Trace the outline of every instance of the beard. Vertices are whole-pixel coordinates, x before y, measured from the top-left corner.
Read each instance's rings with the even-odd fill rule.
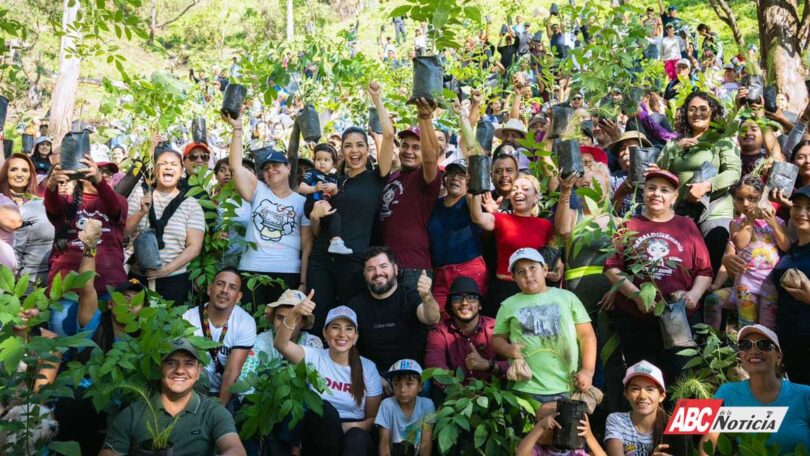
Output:
[[[396,284],[396,277],[389,278],[384,284],[378,285],[371,283],[367,283],[367,286],[370,292],[377,295],[384,294],[388,292],[393,289]]]

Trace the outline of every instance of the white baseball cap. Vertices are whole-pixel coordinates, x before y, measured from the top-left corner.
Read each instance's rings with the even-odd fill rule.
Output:
[[[417,361],[410,359],[401,359],[393,364],[388,371],[386,376],[390,377],[396,374],[403,373],[414,373],[421,376],[423,371],[421,366]]]
[[[780,342],[779,344],[778,336],[773,331],[766,327],[760,324],[755,324],[751,325],[747,325],[740,329],[737,336],[737,344],[746,336],[753,333],[759,334],[763,336],[772,342],[781,352]]]
[[[661,387],[661,389],[666,390],[662,372],[658,367],[645,360],[641,360],[628,368],[622,382],[625,387],[631,379],[641,376],[649,379]]]
[[[356,313],[350,308],[346,306],[339,306],[330,310],[327,315],[324,325],[325,326],[329,325],[333,321],[341,318],[349,320],[356,327],[358,326]]]
[[[509,270],[511,273],[515,265],[519,260],[527,259],[544,265],[546,264],[544,257],[535,249],[531,248],[520,248],[511,255],[509,259]]]

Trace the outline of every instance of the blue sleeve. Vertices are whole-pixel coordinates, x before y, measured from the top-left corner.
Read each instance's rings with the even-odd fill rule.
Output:
[[[90,331],[94,333],[99,326],[100,326],[102,314],[98,309],[92,318],[85,327],[81,327],[77,322],[77,327],[79,328],[79,332]]]
[[[395,399],[392,397],[382,400],[380,408],[375,419],[375,424],[383,428],[391,430],[393,425],[392,420],[392,409],[391,405]]]

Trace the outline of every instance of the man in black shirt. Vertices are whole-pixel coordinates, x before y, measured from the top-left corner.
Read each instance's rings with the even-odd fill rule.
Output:
[[[361,355],[373,361],[380,372],[384,372],[399,359],[412,359],[422,362],[428,326],[440,322],[440,309],[431,292],[432,280],[424,273],[419,279],[415,290],[408,292],[398,286],[397,275],[399,271],[394,254],[386,247],[370,247],[364,255],[363,274],[368,292],[355,296],[347,305],[357,313],[359,325],[358,331],[360,335],[357,345]]]

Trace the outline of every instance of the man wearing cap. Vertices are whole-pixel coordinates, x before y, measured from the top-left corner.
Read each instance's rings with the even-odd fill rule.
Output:
[[[305,197],[293,191],[290,186],[291,167],[286,155],[269,147],[255,153],[257,168],[264,176],[263,182],[242,163],[242,115],[237,118],[223,117],[233,128],[229,154],[229,164],[235,188],[245,203],[250,205],[250,213],[245,239],[256,248],[247,248],[240,259],[239,271],[257,273],[284,281],[286,288],[297,289],[306,283],[306,273],[313,237],[309,220],[304,214]],[[261,285],[254,291],[257,304],[277,301],[282,290],[279,286]]]
[[[475,280],[480,290],[487,290],[487,276],[486,265],[482,256],[481,236],[482,232],[479,226],[473,223],[467,205],[467,163],[462,159],[447,165],[443,178],[444,186],[448,194],[437,201],[428,223],[431,258],[434,266],[433,295],[438,303],[444,303],[447,297],[448,289],[455,278],[463,275],[468,276]]]
[[[492,346],[493,330],[495,323],[494,319],[480,314],[482,303],[482,296],[476,281],[466,276],[460,276],[453,281],[445,301],[446,317],[438,324],[430,328],[427,339],[425,358],[425,365],[429,368],[440,368],[452,371],[461,368],[464,372],[466,378],[474,378],[489,380],[492,376],[503,377],[508,367],[508,361],[498,360]]]
[[[158,415],[159,431],[173,425],[169,440],[172,444],[173,454],[177,456],[194,456],[217,453],[226,456],[247,455],[236,431],[234,420],[224,407],[194,391],[194,386],[202,373],[201,357],[196,348],[186,339],[172,340],[170,351],[161,361],[160,391],[154,394],[150,400]],[[150,434],[147,430],[151,414],[148,404],[142,399],[122,411],[114,420],[108,431],[100,456],[123,456],[137,453],[143,443],[150,441]]]
[[[415,289],[407,290],[400,286],[397,279],[399,269],[395,255],[386,247],[370,247],[364,255],[363,274],[368,291],[355,297],[347,305],[357,313],[359,322],[358,332],[363,335],[357,343],[360,354],[372,360],[381,372],[398,360],[405,358],[420,360],[423,358],[427,326],[440,322],[440,308],[430,292],[431,280],[424,271],[418,279]]]
[[[687,58],[682,58],[676,62],[676,78],[668,83],[664,92],[664,98],[667,102],[677,97],[679,92],[683,90],[692,90],[691,76],[692,64]],[[689,87],[680,87],[680,79],[683,78],[690,82]]]
[[[780,454],[792,454],[800,444],[806,449],[810,447],[810,386],[798,383],[792,376],[792,381],[785,378],[782,364],[783,352],[779,339],[775,333],[763,325],[756,324],[742,327],[737,335],[738,355],[742,369],[749,375],[747,380],[726,383],[720,386],[715,395],[715,399],[723,399],[723,407],[786,407],[787,411],[779,429],[768,437],[767,445],[778,445]],[[711,441],[713,446],[717,444],[719,433],[709,433],[703,437],[700,447],[702,456],[706,454],[702,449],[704,443]],[[806,356],[800,361],[806,364],[809,360]]]
[[[190,308],[182,317],[195,327],[194,335],[205,337],[222,345],[209,351],[212,361],[206,368],[211,396],[218,396],[222,405],[227,405],[231,398],[230,388],[235,382],[240,374],[245,361],[256,340],[256,324],[252,316],[236,304],[242,298],[241,287],[241,278],[237,270],[227,267],[217,273],[207,290],[209,299],[207,303]]]
[[[427,228],[427,223],[439,194],[441,186],[438,164],[439,147],[432,121],[435,107],[424,100],[417,100],[419,121],[418,127],[406,129],[398,134],[401,141],[399,157],[402,169],[391,174],[382,194],[382,201],[379,211],[380,228],[382,244],[387,245],[401,262],[402,274],[402,286],[407,290],[414,290],[419,276],[425,270],[432,276],[432,269]]]
[[[518,359],[524,359],[532,373],[531,379],[516,382],[514,386],[516,390],[531,394],[542,403],[569,397],[574,392],[571,386],[573,377],[575,390],[586,391],[591,386],[596,363],[596,338],[587,311],[577,297],[569,291],[545,286],[546,264],[541,254],[533,248],[522,248],[515,251],[509,259],[509,269],[521,292],[505,300],[498,311],[494,327],[493,346],[496,353],[514,362]]]
[[[659,11],[661,15],[662,24],[666,27],[668,24],[672,24],[675,28],[679,28],[682,21],[678,16],[678,10],[676,6],[670,5],[667,9],[665,13],[664,9],[663,0],[658,0]]]

